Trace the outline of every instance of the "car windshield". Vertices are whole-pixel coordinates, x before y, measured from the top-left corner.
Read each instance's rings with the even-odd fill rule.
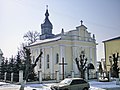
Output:
[[[70,84],[72,80],[70,79],[65,79],[63,80],[59,83],[66,84]]]

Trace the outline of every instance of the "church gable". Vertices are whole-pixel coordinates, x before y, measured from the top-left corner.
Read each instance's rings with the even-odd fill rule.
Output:
[[[79,26],[75,28],[77,29],[69,31],[64,33],[65,34],[61,34],[61,38],[64,40],[75,40],[80,41],[91,42],[95,42],[95,38],[93,37],[91,37],[91,33],[87,31],[87,27],[86,27],[82,24]]]

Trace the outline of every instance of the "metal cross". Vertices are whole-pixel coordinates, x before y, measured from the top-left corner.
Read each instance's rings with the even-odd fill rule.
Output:
[[[63,76],[62,76],[64,80],[64,65],[66,65],[68,64],[64,62],[64,58],[62,58],[62,63],[59,63],[59,65],[62,65],[62,72]]]

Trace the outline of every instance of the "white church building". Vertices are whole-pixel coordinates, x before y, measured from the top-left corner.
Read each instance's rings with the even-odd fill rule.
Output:
[[[60,78],[62,78],[63,70],[63,66],[59,64],[62,63],[62,59],[64,58],[64,63],[67,63],[67,65],[64,65],[64,71],[65,77],[67,77],[71,75],[71,71],[73,71],[75,75],[79,75],[80,73],[78,70],[75,60],[75,58],[79,58],[81,51],[84,51],[85,53],[85,57],[88,59],[87,64],[90,63],[92,63],[94,66],[96,71],[96,42],[94,34],[92,36],[90,32],[88,32],[87,28],[84,24],[83,26],[83,22],[81,19],[81,24],[73,30],[66,32],[62,29],[60,33],[56,35],[52,33],[53,26],[49,19],[49,13],[47,8],[46,10],[44,23],[42,24],[41,25],[41,31],[40,40],[37,41],[28,46],[30,48],[31,52],[31,59],[34,64],[34,62],[35,60],[40,53],[41,49],[43,53],[42,56],[42,57],[38,62],[36,68],[35,66],[35,71],[37,74],[39,70],[40,71],[42,72],[42,77],[44,78],[48,78],[48,77],[52,79],[56,78],[56,73],[58,70]],[[92,72],[93,74],[96,72]]]

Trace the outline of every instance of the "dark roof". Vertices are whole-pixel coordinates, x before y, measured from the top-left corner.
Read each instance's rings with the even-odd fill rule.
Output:
[[[48,9],[47,8],[45,15],[45,20],[43,24],[41,24],[41,28],[46,28],[47,27],[51,29],[53,29],[52,23],[50,21],[48,17],[49,17]]]
[[[116,40],[120,40],[120,36],[110,39],[104,41],[102,42],[106,42]]]

